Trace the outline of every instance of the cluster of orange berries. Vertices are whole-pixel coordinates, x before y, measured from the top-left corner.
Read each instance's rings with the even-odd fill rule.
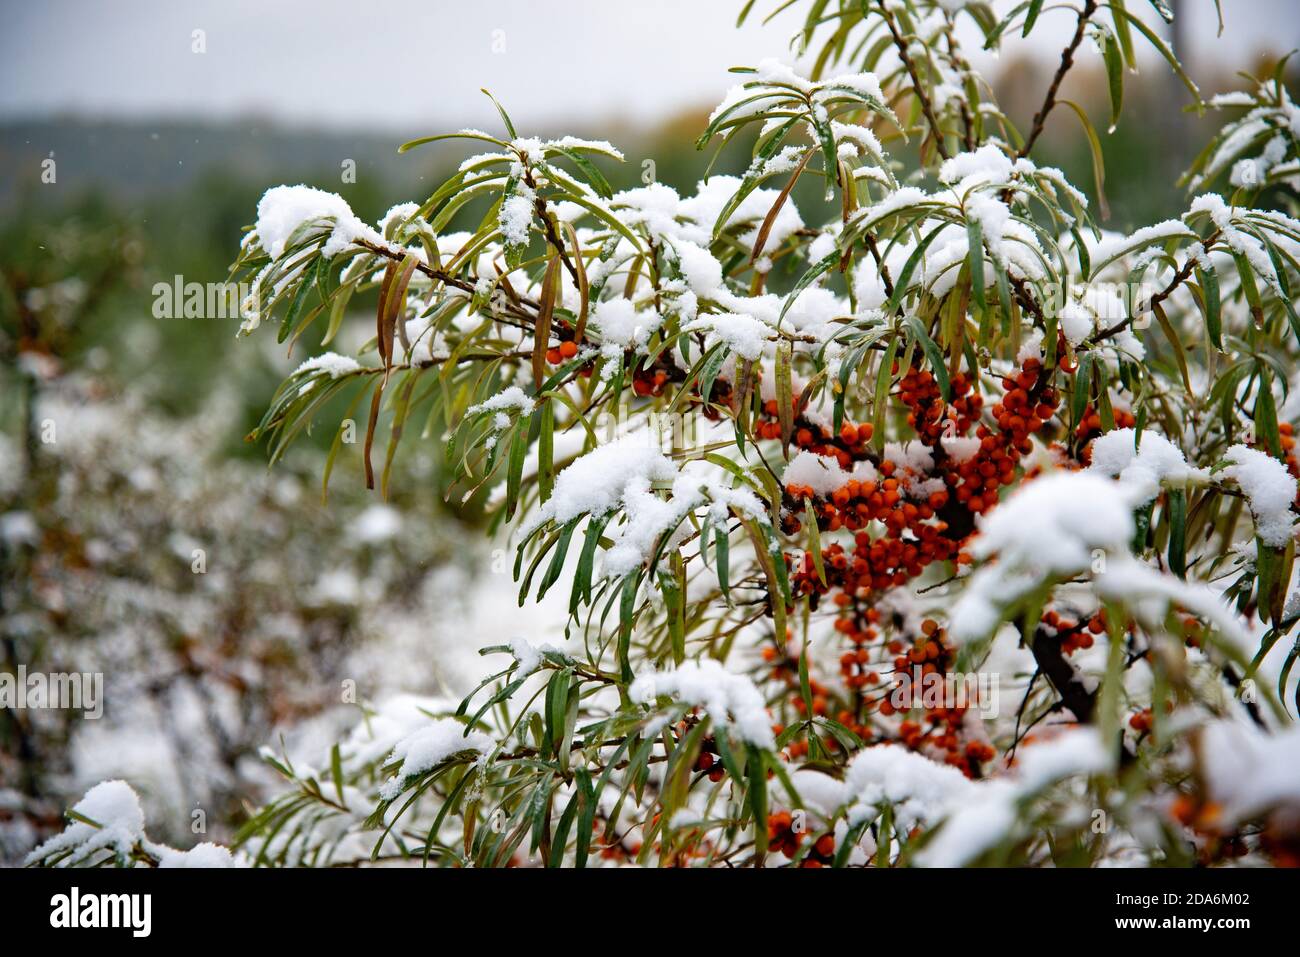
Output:
[[[1055,610],[1046,610],[1040,621],[1053,630],[1060,639],[1062,652],[1068,656],[1080,650],[1093,647],[1096,636],[1104,633],[1107,627],[1104,609],[1098,611],[1086,622],[1081,624],[1072,619],[1063,616]]]
[[[877,687],[881,682],[881,677],[877,665],[873,663],[871,650],[865,646],[879,636],[874,626],[869,626],[853,637],[854,648],[841,655],[840,660],[841,676],[845,686],[855,691]],[[901,651],[903,644],[901,640],[895,639],[886,644],[886,649],[894,652]],[[852,717],[850,713],[844,712],[839,717]]]
[[[948,523],[936,519],[936,512],[947,503],[947,492],[937,492],[918,504],[902,500],[903,491],[897,479],[885,478],[881,482],[853,480],[828,499],[812,500],[819,527],[831,532],[844,528],[855,533],[851,552],[838,541],[823,549],[822,560],[827,582],[822,584],[811,553],[786,556],[793,596],[824,594],[834,588],[846,596],[856,595],[861,589],[876,590],[902,585],[922,572],[931,562],[955,557],[959,543],[945,535]],[[865,527],[875,519],[885,526],[885,535],[873,539]],[[882,464],[882,475],[892,471],[890,461]],[[796,488],[802,497],[812,490]]]
[[[789,859],[793,859],[797,854],[805,836],[803,830],[795,827],[794,817],[788,810],[769,814],[767,824],[768,828],[769,848],[772,852],[782,854]],[[834,858],[835,842],[833,835],[825,834],[819,838],[804,856],[800,863],[801,868],[818,868],[831,864]]]
[[[964,374],[956,374],[950,381],[951,403],[945,403],[936,378],[928,370],[911,367],[899,382],[899,398],[909,408],[908,423],[916,432],[921,441],[930,446],[935,446],[944,435],[964,435],[979,418],[984,402],[983,397],[972,390],[970,382]]]
[[[562,339],[558,345],[548,349],[545,354],[545,359],[548,364],[556,366],[574,358],[580,352],[580,346],[576,339]],[[578,371],[578,375],[584,378],[590,378],[594,367],[594,362],[588,360]],[[561,335],[573,335],[572,331],[566,331],[562,330]]]
[[[869,458],[871,453],[868,447],[874,433],[874,426],[870,423],[857,424],[844,422],[837,434],[803,416],[796,404],[791,444],[799,449],[820,455],[834,457],[841,468],[849,468],[853,462]],[[760,439],[780,439],[779,405],[775,399],[764,402],[761,419],[755,424],[755,436]]]
[[[943,753],[944,762],[961,770],[969,777],[979,777],[981,764],[993,759],[997,753],[988,743],[979,741],[963,741],[961,734],[966,708],[943,705],[927,705],[909,693],[902,693],[897,708],[891,697],[879,702],[879,712],[884,715],[893,715],[899,707],[911,709],[921,706],[924,711],[923,721],[905,720],[899,724],[898,733],[901,743],[912,750],[935,749]],[[894,652],[893,666],[896,673],[919,672],[922,677],[945,674],[950,670],[954,657],[954,651],[947,641],[946,631],[930,618],[921,624],[921,634],[905,652],[900,648]]]
[[[552,365],[558,365],[576,356],[579,350],[576,342],[572,340],[565,340],[560,343],[558,347],[553,347],[547,350],[546,355],[546,361]]]
[[[642,397],[650,396],[657,397],[662,395],[666,388],[669,378],[668,372],[662,368],[647,369],[639,366],[634,372],[632,382],[632,387],[635,394]]]
[[[1054,412],[1058,396],[1046,386],[1041,361],[1030,356],[1016,375],[1003,380],[1006,396],[992,410],[998,431],[979,425],[980,453],[957,463],[945,455],[938,441],[954,429],[968,431],[983,404],[963,375],[955,376],[951,383],[954,402],[946,406],[932,373],[912,368],[903,377],[902,397],[910,409],[909,420],[917,425],[921,442],[936,448],[936,472],[946,487],[908,497],[906,486],[895,476],[896,464],[888,460],[878,464],[879,481],[851,480],[827,497],[816,496],[811,488],[792,484],[785,489],[792,500],[811,499],[819,527],[830,532],[845,528],[856,533],[852,552],[835,542],[823,551],[824,584],[809,554],[800,560],[787,556],[795,596],[816,596],[837,588],[843,593],[836,600],[844,610],[840,630],[852,635],[855,599],[861,592],[903,585],[935,560],[964,559],[960,546],[971,526],[969,515],[989,510],[997,500],[997,488],[1013,480],[1018,459],[1031,449],[1030,438]],[[966,512],[961,538],[949,533],[953,499]],[[865,529],[873,520],[883,523],[886,534],[874,539]],[[863,429],[846,425],[854,434],[843,438],[859,438]]]
[[[896,685],[884,683],[881,675],[919,672],[921,676],[941,675],[950,669],[954,654],[943,629],[932,619],[923,620],[919,636],[909,646],[901,637],[879,642],[880,612],[870,607],[861,615],[869,623],[849,636],[856,647],[840,656],[841,677],[853,696],[834,713],[835,720],[867,743],[884,739],[878,726],[871,724],[867,716],[874,713],[887,718],[901,711],[923,708],[922,720],[903,720],[895,731],[898,741],[916,751],[928,749],[942,753],[942,760],[971,777],[980,776],[980,765],[993,759],[996,753],[988,743],[963,740],[964,708],[949,707],[941,703],[928,704],[905,692],[897,692]],[[764,660],[773,665],[771,675],[791,688],[790,703],[803,718],[808,710],[798,689],[797,661],[773,647],[764,647]],[[831,714],[833,692],[810,677],[809,684],[814,715],[825,716]],[[806,741],[792,741],[785,750],[792,759],[808,753]],[[829,750],[839,746],[833,737],[823,742]]]
[[[1006,395],[992,410],[998,431],[979,424],[980,453],[957,463],[943,454],[940,438],[969,431],[983,404],[964,375],[955,376],[950,384],[954,402],[945,404],[932,373],[912,367],[903,377],[902,397],[921,442],[936,449],[936,471],[946,487],[906,498],[906,486],[895,477],[896,465],[888,460],[878,464],[879,482],[851,480],[827,497],[815,496],[811,488],[795,485],[785,489],[791,499],[812,498],[819,528],[834,532],[842,527],[858,533],[852,555],[836,542],[822,555],[828,581],[824,586],[807,556],[795,573],[800,594],[824,593],[833,585],[852,595],[861,588],[878,589],[901,585],[920,574],[930,562],[959,557],[961,540],[947,534],[950,522],[939,514],[955,499],[969,515],[989,510],[997,501],[997,488],[1013,480],[1019,459],[1031,449],[1030,438],[1055,411],[1058,396],[1046,386],[1041,361],[1030,356],[1016,375],[1002,380]],[[840,437],[845,446],[834,449],[842,467],[852,461],[854,445],[862,442],[865,428],[846,424]],[[875,540],[863,530],[873,520],[885,525],[885,535]],[[969,518],[962,523],[969,530]]]
[[[941,752],[943,762],[959,770],[969,778],[976,778],[982,775],[982,765],[994,759],[997,753],[989,743],[981,741],[963,741],[960,732],[963,719],[963,709],[927,709],[925,723],[911,720],[903,721],[899,727],[899,741],[913,751],[921,751],[927,748]]]
[[[980,441],[979,452],[959,463],[943,478],[953,489],[954,498],[972,513],[986,512],[996,504],[998,489],[1012,481],[1020,459],[1032,451],[1031,436],[1037,433],[1054,414],[1059,400],[1057,393],[1046,385],[1047,380],[1041,360],[1031,356],[1025,360],[1019,372],[1002,380],[1004,398],[990,410],[998,431],[981,424],[974,433]]]
[[[843,470],[864,459],[876,466],[874,479],[851,479],[827,496],[801,484],[786,485],[789,509],[782,529],[791,535],[799,529],[800,502],[808,502],[820,530],[853,532],[853,542],[830,542],[819,557],[807,552],[785,555],[793,597],[808,596],[814,607],[822,596],[832,595],[838,611],[835,627],[851,646],[840,658],[840,673],[850,698],[832,705],[836,693],[810,680],[813,714],[830,715],[867,742],[883,736],[869,715],[889,716],[922,707],[922,716],[902,721],[895,733],[906,747],[941,752],[945,761],[975,778],[996,753],[986,742],[964,740],[964,709],[896,701],[887,675],[917,670],[923,675],[947,673],[953,654],[938,623],[927,619],[915,640],[881,637],[881,613],[871,604],[872,595],[915,579],[934,561],[969,562],[962,545],[974,527],[974,516],[995,506],[1000,488],[1014,480],[1021,458],[1033,450],[1031,439],[1055,414],[1059,400],[1041,360],[1031,356],[1002,381],[1002,399],[987,412],[992,421],[980,423],[985,401],[967,375],[953,375],[947,402],[932,371],[913,366],[902,373],[898,394],[918,441],[931,450],[933,466],[921,475],[891,460],[880,461],[870,446],[871,426],[846,423],[838,435],[799,416],[792,439],[798,448],[834,458]],[[764,650],[775,677],[788,684],[794,709],[806,718],[807,705],[798,690],[797,668],[772,649]],[[945,450],[944,440],[972,434],[979,440],[979,451],[958,461]],[[760,438],[780,437],[777,403],[767,402],[757,431]],[[1082,648],[1091,642],[1092,632],[1069,623],[1081,636],[1070,634],[1065,640]],[[791,742],[790,755],[808,746],[803,742]]]
[[[905,653],[900,649],[894,653],[893,665],[897,671],[904,672],[911,668],[919,668],[922,674],[942,673],[952,656],[953,651],[946,641],[946,631],[932,619],[925,619],[921,625],[921,634]]]

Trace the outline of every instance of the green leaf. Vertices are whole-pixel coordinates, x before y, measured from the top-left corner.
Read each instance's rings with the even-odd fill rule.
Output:
[[[558,579],[562,572],[568,549],[573,533],[582,517],[578,517],[571,520],[564,525],[557,543],[554,549],[551,562],[538,588],[537,601],[541,600],[549,589]]]
[[[814,566],[819,579],[823,586],[827,584],[824,562],[820,541],[820,532],[811,498],[805,498],[804,521],[808,531],[809,539],[809,550],[812,554]]]
[[[555,672],[547,686],[545,713],[544,749],[557,756],[568,706],[569,692],[573,674],[567,669],[560,669]]]
[[[1202,291],[1209,338],[1216,349],[1223,351],[1220,289],[1216,271],[1211,264],[1208,269],[1197,268],[1196,275]]]
[[[1285,689],[1291,670],[1300,654],[1300,636],[1289,651],[1280,671],[1277,688],[1278,697],[1282,700],[1284,709],[1286,707],[1285,696]],[[1300,713],[1300,685],[1298,685],[1296,695],[1296,704],[1298,713]]]
[[[592,785],[590,774],[586,767],[580,766],[575,771],[578,788],[578,793],[582,799],[582,809],[579,816],[576,839],[574,868],[584,868],[587,859],[597,806],[597,797]]]
[[[554,427],[554,406],[550,401],[544,401],[539,411],[540,419],[538,438],[538,482],[540,499],[543,503],[549,498],[552,490],[554,478],[553,453]]]
[[[921,347],[931,367],[945,401],[950,401],[950,380],[943,353],[930,336],[919,318],[915,316],[908,316],[905,320],[905,325],[911,333],[913,338]]]
[[[946,222],[940,224],[927,234],[908,259],[899,275],[895,281],[893,294],[884,308],[885,314],[893,314],[898,312],[902,300],[906,294],[912,276],[923,257],[927,248],[941,232],[950,225]]]
[[[517,139],[518,135],[512,122],[504,109],[491,93],[485,88],[480,91],[488,97],[496,108],[511,139]]]
[[[808,649],[806,644],[801,648],[798,666],[798,670],[800,686],[800,693],[808,720],[811,721],[814,714],[808,664]],[[815,737],[810,731],[809,738]]]
[[[587,527],[572,590],[570,604],[570,615],[576,615],[580,604],[591,599],[591,587],[594,564],[595,552],[608,518],[590,519]]]
[[[753,745],[746,745],[746,768],[748,780],[748,799],[754,819],[754,834],[755,852],[761,858],[766,853],[768,844],[767,821],[767,779],[765,755],[762,750]]]
[[[450,139],[462,138],[471,139],[492,143],[503,148],[509,146],[506,142],[483,133],[465,131],[461,132],[434,135],[420,138],[403,143],[398,149],[398,153],[404,153],[423,145],[434,142]]]
[[[1022,37],[1027,37],[1035,24],[1043,5],[1043,0],[1030,0],[1026,14],[1024,24],[1022,30]]]
[[[1122,52],[1115,34],[1109,30],[1104,30],[1102,50],[1107,76],[1111,107],[1111,118],[1108,132],[1114,132],[1122,112],[1124,89],[1123,73],[1124,69]]]
[[[528,429],[522,424],[515,428],[511,442],[507,475],[507,490],[506,513],[507,518],[512,517],[516,508],[521,484],[523,467],[528,447]]]
[[[778,342],[775,352],[776,399],[783,447],[789,444],[793,429],[792,361],[792,345],[789,340],[782,339]]]
[[[1163,333],[1170,344],[1188,396],[1192,396],[1193,390],[1186,358],[1186,351],[1176,330],[1169,320],[1162,306],[1153,302],[1151,308]]]
[[[339,802],[345,804],[344,791],[344,782],[339,745],[336,742],[331,749],[330,762],[331,760],[331,775]]]
[[[1175,488],[1167,491],[1167,499],[1169,514],[1170,533],[1167,553],[1170,570],[1180,578],[1186,579],[1186,543],[1187,497],[1185,488]]]
[[[1092,373],[1094,357],[1092,352],[1086,352],[1081,357],[1078,368],[1074,376],[1073,389],[1071,397],[1071,423],[1073,427],[1077,427],[1082,420],[1085,409],[1089,401],[1092,385]]]
[[[595,165],[586,157],[577,151],[567,147],[551,144],[548,149],[561,154],[573,162],[599,196],[605,199],[610,199],[613,195],[613,190],[607,180]]]
[[[1125,9],[1120,5],[1112,5],[1112,10],[1123,17],[1131,26],[1139,31],[1157,50],[1170,66],[1192,95],[1198,105],[1202,103],[1202,99],[1199,89],[1184,69],[1165,42],[1141,20]]]
[[[981,224],[978,220],[970,219],[966,225],[968,244],[968,264],[973,296],[982,316],[987,310],[987,305],[984,281],[984,253]]]
[[[314,278],[324,259],[316,258],[304,269],[290,306],[281,323],[277,341],[283,343],[293,328],[298,317],[304,308],[307,296],[314,284]]]
[[[730,604],[729,583],[729,537],[725,528],[718,528],[715,533],[715,559],[716,571],[720,590],[725,600]]]
[[[889,867],[889,852],[893,842],[892,810],[892,804],[884,803],[881,814],[877,840],[877,850],[875,862],[877,867]]]
[[[893,337],[878,369],[873,398],[873,433],[872,440],[877,449],[883,447],[885,431],[884,427],[889,391],[893,376],[892,368],[897,354],[899,338]]]
[[[1136,59],[1133,44],[1131,29],[1125,15],[1125,0],[1111,0],[1110,4],[1115,32],[1127,67],[1136,70]]]
[[[786,313],[800,294],[820,276],[839,263],[842,255],[838,250],[829,254],[812,266],[802,275],[786,298],[778,318],[778,326]]]
[[[1060,102],[1070,107],[1079,119],[1084,130],[1090,153],[1094,174],[1094,181],[1100,212],[1103,219],[1109,219],[1109,209],[1105,194],[1105,173],[1103,153],[1098,136],[1091,122],[1082,108],[1070,100],[1061,99]]]
[[[787,135],[798,121],[799,117],[794,117],[783,124],[767,141],[759,150],[734,195],[725,203],[713,225],[712,235],[715,240],[727,226],[732,215],[744,200],[764,179],[762,171],[767,162],[781,147]]]
[[[635,572],[625,576],[620,601],[620,626],[618,640],[618,660],[623,680],[626,684],[633,680],[633,673],[630,658],[630,644],[634,621],[635,601],[640,581],[640,572]]]
[[[1280,460],[1286,461],[1283,452],[1275,402],[1272,392],[1270,375],[1267,368],[1262,362],[1257,367],[1259,382],[1253,414],[1256,435],[1265,441],[1271,455]]]
[[[1239,275],[1240,284],[1256,327],[1262,329],[1265,323],[1262,301],[1252,266],[1244,255],[1234,252],[1233,256]]]

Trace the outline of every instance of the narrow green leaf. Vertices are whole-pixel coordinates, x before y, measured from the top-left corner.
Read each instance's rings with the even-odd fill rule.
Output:
[[[1203,295],[1208,334],[1211,342],[1217,350],[1223,351],[1220,289],[1216,271],[1212,265],[1207,269],[1196,269],[1196,275]]]
[[[944,401],[950,401],[950,379],[942,351],[929,335],[920,319],[915,316],[907,316],[905,323],[913,338],[921,347],[939,385]]]
[[[1170,534],[1167,554],[1170,570],[1180,578],[1186,578],[1186,544],[1187,498],[1185,488],[1175,488],[1166,492],[1169,511]]]

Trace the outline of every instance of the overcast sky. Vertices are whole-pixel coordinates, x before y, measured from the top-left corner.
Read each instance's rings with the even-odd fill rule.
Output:
[[[478,88],[489,86],[522,125],[573,119],[649,122],[687,107],[716,102],[732,81],[725,69],[772,55],[791,60],[788,44],[804,5],[764,27],[757,16],[740,31],[733,26],[741,0],[168,0],[0,0],[0,120],[70,113],[85,117],[220,119],[251,112],[297,125],[427,130],[451,121],[489,125],[495,118]],[[1183,0],[1197,57],[1245,66],[1247,57],[1266,48],[1280,53],[1300,45],[1300,5],[1294,0],[1223,0],[1229,29],[1217,40],[1212,0]],[[1069,11],[1046,12],[1030,43],[1016,39],[1004,56],[1028,49],[1055,60],[1074,23]],[[1154,24],[1155,16],[1144,0],[1130,0],[1129,8]],[[192,52],[194,30],[202,30],[206,53]],[[777,7],[777,0],[757,0],[759,14]],[[980,53],[975,65],[995,69],[993,62]]]

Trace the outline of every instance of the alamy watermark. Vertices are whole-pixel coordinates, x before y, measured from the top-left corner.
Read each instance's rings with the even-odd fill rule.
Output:
[[[152,315],[159,319],[244,319],[250,310],[256,311],[256,294],[251,284],[230,281],[210,282],[185,281],[182,275],[176,274],[171,281],[158,281],[152,286],[153,300]]]
[[[999,716],[999,675],[991,672],[970,673],[926,671],[917,665],[908,672],[901,672],[895,675],[889,701],[898,712],[917,707],[929,709],[975,709],[986,720]]]
[[[1129,320],[1135,330],[1149,327],[1153,313],[1151,302],[1160,292],[1160,287],[1148,281],[1092,281],[1084,283],[1073,282],[1068,280],[1064,282],[1044,281],[1032,281],[1030,285],[1039,308],[1044,318],[1068,320],[1072,315],[1093,320],[1102,328],[1108,328]]]
[[[103,673],[60,672],[56,673],[28,672],[26,665],[19,664],[16,674],[7,672],[0,673],[0,708],[15,710],[32,709],[81,710],[86,719],[99,719],[103,713]]]

